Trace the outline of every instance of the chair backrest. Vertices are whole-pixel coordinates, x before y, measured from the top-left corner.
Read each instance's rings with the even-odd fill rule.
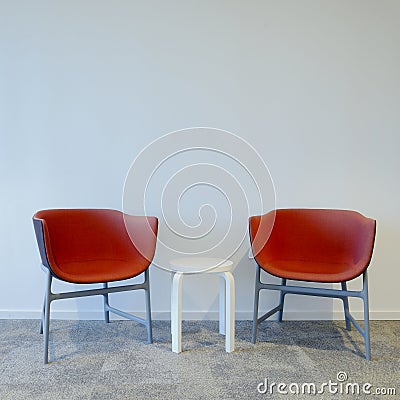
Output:
[[[155,250],[158,225],[157,217],[131,216],[116,210],[102,209],[55,209],[38,211],[33,217],[35,232],[43,265],[49,268],[55,276],[62,276],[62,265],[71,262],[82,262],[86,260],[110,260],[131,261],[141,266],[143,271],[147,268],[153,258]]]
[[[250,237],[254,256],[259,265],[267,270],[268,263],[276,261],[306,261],[331,264],[336,263],[345,264],[352,268],[353,278],[361,274],[369,265],[372,255],[375,237],[376,221],[366,217],[357,212],[348,210],[312,209],[278,209],[261,216],[250,217],[249,221]]]

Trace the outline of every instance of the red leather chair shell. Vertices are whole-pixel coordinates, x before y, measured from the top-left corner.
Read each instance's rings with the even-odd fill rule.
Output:
[[[376,224],[375,220],[365,217],[358,212],[345,210],[309,209],[278,209],[261,216],[250,217],[249,222],[250,235],[254,256],[259,266],[267,272],[281,278],[305,281],[320,282],[342,282],[350,280],[362,274],[369,265],[372,255],[374,245]],[[269,237],[265,237],[265,232],[269,233]]]
[[[131,278],[138,275],[147,269],[154,255],[155,250],[158,222],[156,217],[131,216],[115,210],[101,209],[58,209],[38,211],[33,217],[38,243],[42,242],[44,246],[40,250],[43,264],[50,269],[53,275],[62,280],[74,283],[95,283],[116,281]]]

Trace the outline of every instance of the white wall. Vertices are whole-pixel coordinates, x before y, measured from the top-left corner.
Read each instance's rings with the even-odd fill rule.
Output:
[[[255,146],[268,164],[276,186],[278,207],[322,207],[355,209],[378,220],[377,242],[370,275],[371,318],[400,318],[398,251],[400,240],[399,134],[400,76],[400,1],[365,1],[174,1],[0,1],[0,163],[1,189],[0,265],[1,271],[0,318],[39,317],[44,284],[31,222],[32,215],[38,209],[58,207],[103,207],[121,209],[123,184],[131,162],[148,143],[168,132],[192,126],[212,126],[234,132]],[[217,283],[207,277],[189,278],[184,293],[186,316],[214,318],[217,308]],[[288,299],[287,310],[292,318],[342,317],[339,304],[313,298]],[[253,261],[243,258],[235,271],[238,318],[247,318],[251,315],[254,273]],[[100,297],[54,303],[55,316],[71,318],[95,318],[100,316]],[[169,279],[167,273],[151,268],[152,304],[155,317],[165,318],[169,309]],[[141,296],[123,294],[116,302],[131,310],[144,310]],[[264,307],[275,302],[275,298],[263,296]],[[356,302],[354,308],[358,316],[362,305]]]

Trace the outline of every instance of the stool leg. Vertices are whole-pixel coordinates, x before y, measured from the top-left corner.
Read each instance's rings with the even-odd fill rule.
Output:
[[[171,295],[171,322],[172,344],[172,351],[179,354],[182,350],[181,345],[182,317],[181,313],[182,311],[182,289],[183,273],[175,273],[172,280]]]
[[[233,352],[235,344],[235,287],[233,275],[229,272],[225,272],[223,273],[226,285],[226,320],[225,324],[226,336],[226,352]]]
[[[226,285],[224,276],[220,277],[219,299],[219,333],[225,336],[226,332],[226,325],[225,321],[226,317],[226,297],[225,292],[226,294],[225,285]]]

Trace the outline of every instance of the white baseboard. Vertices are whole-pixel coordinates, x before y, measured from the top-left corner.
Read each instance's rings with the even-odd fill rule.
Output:
[[[333,311],[330,309],[325,311],[284,311],[284,319],[289,320],[344,320],[343,311]],[[68,320],[102,320],[104,316],[103,312],[98,310],[93,310],[77,311],[69,310],[63,311],[55,310],[51,312],[51,319]],[[40,319],[41,315],[41,311],[23,310],[0,310],[0,319]],[[217,311],[183,311],[182,318],[188,320],[218,320],[219,316]],[[370,320],[400,320],[400,311],[370,311]],[[152,320],[170,320],[170,311],[152,311]],[[252,320],[252,311],[236,311],[235,316],[236,320]],[[355,319],[359,320],[363,320],[363,313],[360,311],[351,312]],[[146,314],[142,311],[131,311],[134,315],[144,318]],[[110,314],[111,318],[117,320],[124,319],[116,315]]]

